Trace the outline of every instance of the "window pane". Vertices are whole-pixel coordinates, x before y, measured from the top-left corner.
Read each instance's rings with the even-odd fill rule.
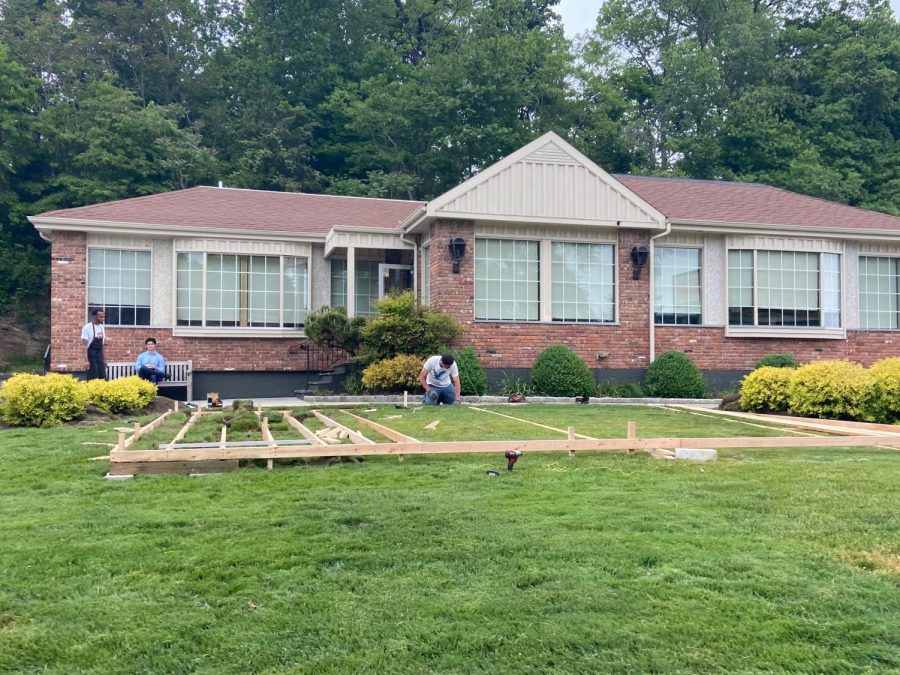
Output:
[[[535,241],[522,241],[475,239],[475,307],[477,319],[522,321],[535,321],[539,319],[539,243]]]
[[[700,248],[679,248],[657,247],[654,250],[654,276],[655,322],[659,324],[701,324]]]
[[[284,291],[284,327],[302,327],[305,321],[308,308],[307,293],[308,279],[307,260],[303,258],[287,257],[284,261],[284,273],[283,277]]]
[[[551,309],[553,321],[593,322],[612,322],[615,318],[615,308],[611,299],[615,294],[610,292],[613,285],[613,245],[552,242],[551,247],[552,269],[552,300]]]
[[[859,285],[860,327],[864,330],[900,330],[900,317],[898,317],[898,295],[900,295],[900,258],[872,257],[865,256],[859,258]]]
[[[88,258],[87,300],[90,310],[103,309],[106,313],[106,323],[110,325],[150,325],[150,285],[151,279],[149,251],[133,251],[110,249],[89,249]]]
[[[331,263],[331,306],[336,307],[346,307],[347,303],[347,261],[344,259],[332,258]]]

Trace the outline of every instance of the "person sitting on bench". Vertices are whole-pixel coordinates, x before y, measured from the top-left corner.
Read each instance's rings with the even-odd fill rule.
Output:
[[[162,355],[156,351],[157,343],[156,339],[152,337],[148,337],[145,341],[146,350],[138,355],[134,367],[135,372],[142,378],[156,384],[166,379],[165,368],[165,361]]]

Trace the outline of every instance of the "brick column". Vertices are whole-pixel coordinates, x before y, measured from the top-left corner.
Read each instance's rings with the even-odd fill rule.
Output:
[[[80,331],[86,320],[86,233],[53,231],[52,236],[51,259],[51,370],[63,372],[82,371],[88,369],[85,349],[80,337]]]
[[[431,304],[432,309],[450,314],[465,327],[472,326],[474,315],[474,221],[440,220],[432,224],[430,266]],[[466,253],[460,264],[460,273],[452,273],[453,262],[448,247],[450,240],[459,236],[466,240]]]

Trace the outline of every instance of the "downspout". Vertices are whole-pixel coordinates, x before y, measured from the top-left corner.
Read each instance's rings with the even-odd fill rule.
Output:
[[[655,240],[666,236],[671,233],[671,221],[667,218],[665,222],[665,230],[659,234],[655,235],[650,238],[649,257],[649,360],[648,365],[655,360],[655,314],[654,299],[655,295],[654,291],[655,285],[654,273],[655,251]]]
[[[401,242],[412,245],[414,250],[413,263],[413,288],[414,296],[418,299],[418,256],[419,249],[418,245],[418,241],[411,241],[405,238],[405,233],[401,232],[399,237]]]

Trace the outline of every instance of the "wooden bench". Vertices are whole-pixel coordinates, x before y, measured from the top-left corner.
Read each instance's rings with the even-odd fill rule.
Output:
[[[169,378],[157,384],[157,388],[172,387],[186,387],[188,403],[193,400],[193,392],[192,377],[193,369],[191,360],[181,361],[167,361],[165,371]],[[113,380],[136,375],[134,368],[134,362],[107,362],[107,380]]]

